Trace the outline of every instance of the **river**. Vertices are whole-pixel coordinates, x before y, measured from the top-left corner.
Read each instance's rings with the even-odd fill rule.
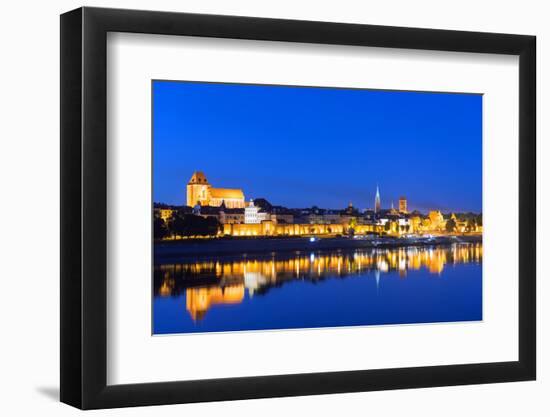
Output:
[[[218,256],[205,254],[193,261],[170,264],[159,264],[154,266],[153,334],[162,334],[355,326],[466,321],[482,321],[482,243],[456,243],[449,245],[433,246],[339,250],[275,252],[260,254]]]

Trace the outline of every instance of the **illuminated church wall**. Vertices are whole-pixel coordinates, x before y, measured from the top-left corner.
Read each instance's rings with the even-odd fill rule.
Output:
[[[258,224],[225,224],[224,227],[223,234],[234,236],[266,236],[287,235],[291,236],[296,235],[309,235],[332,234],[344,234],[344,225],[322,224],[277,224],[272,221],[264,221]]]
[[[267,236],[286,235],[290,236],[311,235],[324,235],[345,234],[348,232],[349,226],[341,224],[278,224],[272,221],[264,221],[258,224],[224,224],[223,231],[223,235],[240,236]],[[370,225],[356,225],[354,228],[356,234],[363,234],[383,231],[381,227],[377,225],[372,224]]]
[[[202,206],[212,206],[219,207],[224,203],[227,208],[245,208],[244,192],[240,189],[216,188],[211,186],[203,172],[197,171],[193,173],[193,174],[187,185],[186,202],[188,206],[193,207],[198,204]]]

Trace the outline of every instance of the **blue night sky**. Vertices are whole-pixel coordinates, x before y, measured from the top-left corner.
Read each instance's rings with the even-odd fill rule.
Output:
[[[400,194],[407,197],[410,210],[482,211],[482,95],[319,88],[183,82],[153,81],[153,177],[154,201],[178,205],[185,205],[186,185],[195,170],[203,171],[213,187],[243,189],[246,199],[264,197],[276,206],[301,207],[345,208],[350,202],[360,209],[373,208],[376,185],[380,187],[382,206],[388,209],[392,201],[397,207]]]

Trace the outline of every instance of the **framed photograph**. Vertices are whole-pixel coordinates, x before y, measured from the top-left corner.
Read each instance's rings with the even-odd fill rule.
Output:
[[[61,15],[61,401],[85,409],[533,380],[536,374],[535,37],[530,36],[241,17],[93,8],[81,8]]]

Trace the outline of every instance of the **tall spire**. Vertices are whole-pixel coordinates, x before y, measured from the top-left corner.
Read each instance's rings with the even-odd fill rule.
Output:
[[[374,212],[377,213],[379,212],[381,207],[380,198],[380,194],[378,184],[377,185],[376,190],[375,201]]]

